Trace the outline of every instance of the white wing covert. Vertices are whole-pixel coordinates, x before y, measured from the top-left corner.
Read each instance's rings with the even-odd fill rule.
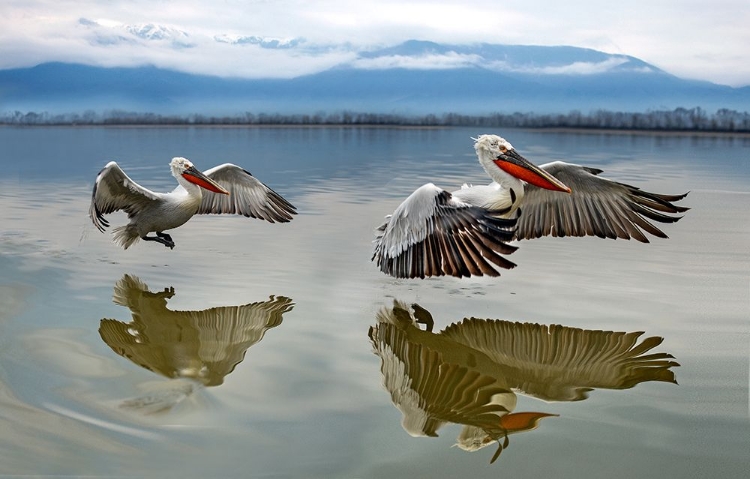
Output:
[[[516,220],[500,218],[493,211],[460,201],[450,193],[430,183],[419,188],[404,201],[378,230],[379,234],[375,241],[375,250],[372,258],[384,273],[401,278],[410,278],[449,275],[458,277],[476,275],[498,276],[499,274],[487,261],[507,270],[516,265],[499,255],[512,253],[517,248],[506,244],[513,239]]]
[[[254,177],[249,172],[238,166],[226,163],[207,170],[203,173],[229,191],[229,195],[218,194],[205,190],[197,214],[238,214],[250,217],[262,219],[271,222],[289,222],[296,213],[296,208],[280,195]]]
[[[549,235],[557,237],[590,235],[605,238],[635,239],[645,243],[649,242],[643,231],[664,239],[668,236],[648,220],[664,223],[674,223],[683,216],[669,216],[690,209],[672,204],[688,195],[665,195],[650,193],[635,187],[597,176],[602,170],[561,162],[554,162],[540,166],[572,189],[570,194],[555,192],[527,184],[515,239],[531,239]]]
[[[92,192],[92,198],[89,210],[89,215],[96,227],[103,233],[109,222],[102,216],[120,210],[125,211],[130,219],[153,202],[159,200],[160,196],[141,186],[128,177],[115,161],[110,161],[98,174]]]

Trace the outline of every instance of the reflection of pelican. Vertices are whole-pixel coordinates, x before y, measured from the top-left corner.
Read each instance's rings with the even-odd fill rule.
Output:
[[[242,168],[231,164],[224,164],[201,173],[188,159],[176,157],[170,163],[171,170],[179,185],[174,191],[165,194],[153,192],[133,182],[115,162],[109,162],[98,174],[93,189],[89,215],[97,228],[103,232],[110,223],[102,216],[123,209],[128,215],[130,224],[113,229],[114,241],[126,249],[140,239],[159,242],[170,248],[175,247],[170,235],[162,232],[181,226],[196,214],[239,214],[272,222],[288,222],[296,212],[294,206]],[[156,236],[146,236],[151,232],[155,232]]]
[[[439,333],[430,332],[432,319],[428,311],[414,304],[414,312],[396,300],[392,309],[384,309],[378,313],[376,326],[370,328],[369,335],[376,353],[381,359],[385,387],[403,415],[402,425],[409,434],[416,436],[436,436],[438,428],[447,422],[464,425],[456,444],[464,450],[476,450],[498,440],[499,448],[493,460],[508,443],[507,435],[534,429],[539,420],[550,414],[526,412],[515,413],[516,391],[549,401],[575,401],[584,399],[593,388],[625,389],[646,381],[676,382],[671,367],[678,365],[668,353],[645,354],[661,343],[662,338],[650,337],[638,343],[640,332],[632,333],[584,330],[556,325],[548,326],[536,324],[470,318],[449,326]],[[428,324],[428,331],[421,330],[416,323]]]
[[[104,342],[118,354],[147,369],[166,377],[190,379],[206,386],[214,386],[222,384],[224,377],[233,371],[236,365],[242,361],[248,348],[262,339],[266,331],[281,324],[283,314],[291,310],[293,306],[292,300],[285,297],[272,297],[267,301],[235,306],[217,307],[200,311],[175,311],[167,309],[167,300],[174,295],[174,288],[169,288],[153,294],[137,277],[126,275],[115,284],[113,300],[116,304],[128,307],[132,313],[132,322],[126,323],[111,319],[101,319],[99,332]],[[192,390],[192,382],[184,382],[178,389]]]
[[[649,242],[644,232],[666,239],[665,234],[648,220],[669,223],[676,222],[680,216],[669,216],[688,209],[672,204],[686,195],[663,195],[646,192],[634,187],[599,177],[601,170],[557,161],[537,167],[517,153],[510,143],[496,135],[481,135],[475,142],[475,149],[480,163],[494,182],[489,185],[464,186],[457,191],[449,192],[429,183],[417,189],[401,204],[380,228],[372,258],[383,273],[402,278],[450,275],[459,277],[475,275],[499,276],[496,268],[514,268],[515,264],[502,256],[513,253],[517,247],[508,244],[511,240],[538,238],[544,236],[597,236],[603,238],[621,238]]]

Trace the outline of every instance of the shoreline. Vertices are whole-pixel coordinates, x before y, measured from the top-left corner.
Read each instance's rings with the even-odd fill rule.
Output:
[[[709,137],[714,136],[729,137],[750,138],[750,132],[744,131],[700,130],[634,129],[571,127],[502,127],[492,126],[488,127],[467,125],[421,125],[379,124],[352,124],[348,123],[336,124],[234,124],[230,123],[208,124],[193,124],[183,123],[165,124],[134,123],[130,124],[30,124],[26,125],[16,124],[0,124],[0,128],[105,128],[112,129],[117,128],[128,129],[151,128],[156,129],[179,128],[223,128],[232,129],[251,128],[288,129],[292,128],[327,129],[410,129],[423,130],[457,128],[489,128],[497,130],[518,130],[540,132],[575,134],[614,135],[674,136],[692,136]]]

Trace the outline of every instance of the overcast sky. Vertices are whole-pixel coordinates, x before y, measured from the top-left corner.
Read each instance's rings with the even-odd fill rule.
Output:
[[[642,0],[613,2],[598,0],[513,0],[411,1],[331,0],[311,1],[289,0],[179,0],[74,0],[2,0],[0,7],[0,68],[31,66],[46,61],[67,61],[109,66],[151,64],[190,72],[242,76],[291,76],[318,71],[354,58],[357,48],[394,45],[409,39],[461,44],[483,42],[504,44],[569,45],[634,56],[678,76],[737,86],[750,85],[750,6],[747,0]],[[251,42],[240,45],[231,43],[240,38],[254,36],[286,41],[291,48],[264,48]],[[142,25],[155,24],[166,28],[157,32]]]

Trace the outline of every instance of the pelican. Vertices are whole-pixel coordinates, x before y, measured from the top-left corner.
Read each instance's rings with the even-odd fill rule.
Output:
[[[489,275],[498,276],[497,268],[510,269],[517,265],[501,255],[511,254],[518,248],[509,241],[549,236],[597,236],[603,238],[635,239],[645,243],[649,242],[644,232],[662,238],[668,237],[648,220],[666,223],[677,222],[682,216],[669,216],[690,209],[672,204],[688,195],[666,195],[650,193],[635,187],[597,176],[602,170],[559,161],[536,166],[519,154],[507,140],[496,135],[482,135],[475,139],[474,147],[480,164],[493,181],[490,185],[464,185],[457,191],[449,192],[431,183],[423,185],[404,200],[379,228],[372,259],[384,273],[400,278],[421,278],[446,275],[461,277]]]
[[[141,239],[160,243],[172,249],[175,245],[170,235],[163,232],[183,225],[196,214],[240,214],[248,217],[259,218],[271,222],[288,222],[296,212],[295,207],[282,197],[242,168],[228,163],[217,166],[202,173],[187,158],[175,157],[170,163],[171,172],[179,184],[176,189],[169,193],[152,192],[136,183],[112,160],[98,174],[93,189],[89,215],[96,227],[103,233],[110,223],[102,216],[121,210],[127,213],[130,223],[113,230],[113,240],[125,249]],[[153,231],[156,236],[147,236]]]

